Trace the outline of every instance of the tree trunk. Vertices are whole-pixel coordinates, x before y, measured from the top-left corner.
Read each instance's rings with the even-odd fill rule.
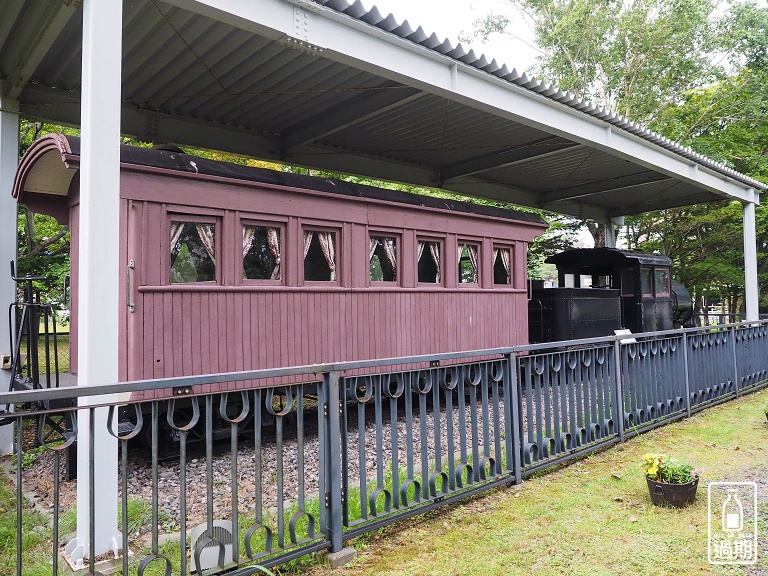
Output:
[[[605,247],[606,233],[606,227],[601,223],[590,220],[586,220],[586,225],[588,229],[593,238],[595,248],[600,248]]]

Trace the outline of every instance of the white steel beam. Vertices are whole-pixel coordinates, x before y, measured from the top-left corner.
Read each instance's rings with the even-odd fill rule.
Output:
[[[759,320],[759,299],[758,270],[756,241],[756,230],[755,201],[743,203],[743,231],[744,253],[745,277],[745,290],[746,320]],[[751,189],[752,195],[756,197],[755,191]]]
[[[7,311],[9,305],[15,301],[15,284],[11,278],[9,262],[16,259],[17,243],[17,203],[11,195],[11,191],[18,162],[19,146],[19,122],[18,103],[10,99],[0,97],[0,309]],[[14,426],[8,425],[0,428],[0,455],[12,454],[14,445]],[[0,320],[0,357],[11,353],[10,343],[11,336],[7,318],[3,316]],[[0,371],[0,385],[5,387],[10,378],[9,371]],[[0,409],[5,409],[4,405]]]
[[[115,383],[118,379],[118,315],[120,280],[119,267],[119,169],[122,22],[122,0],[83,0],[82,121],[79,245],[78,337],[79,359],[78,386],[89,386]],[[80,410],[78,420],[78,454],[77,537],[66,547],[71,561],[78,568],[93,546],[96,556],[111,550],[117,553],[121,541],[117,526],[118,495],[117,440],[106,431],[106,408],[95,409],[93,448],[89,441],[90,426],[88,410]],[[89,488],[90,473],[96,475],[93,492]],[[95,531],[91,536],[90,514],[94,515]],[[80,405],[89,405],[86,398]]]
[[[303,0],[166,0],[171,4],[248,31],[377,75],[494,114],[603,151],[649,169],[657,170],[672,177],[725,197],[747,201],[749,185],[686,159],[673,151],[651,143],[626,131],[614,128],[608,122],[585,114],[521,87],[331,9]]]

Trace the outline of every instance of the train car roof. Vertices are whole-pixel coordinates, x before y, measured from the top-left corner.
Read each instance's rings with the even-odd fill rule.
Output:
[[[155,171],[168,171],[204,175],[232,180],[269,184],[341,195],[351,197],[370,199],[506,219],[538,226],[547,226],[546,222],[538,215],[534,213],[404,192],[349,182],[343,180],[304,175],[246,166],[189,155],[178,149],[146,148],[121,144],[120,150],[122,170],[130,170],[132,166],[151,168]],[[50,134],[39,139],[28,149],[21,161],[14,183],[12,194],[19,202],[34,199],[37,206],[44,202],[40,195],[66,197],[80,161],[80,137],[60,134]]]
[[[604,267],[646,265],[671,267],[673,261],[667,256],[634,251],[611,248],[583,248],[564,251],[546,258],[545,262],[555,264],[560,271],[576,270],[594,267]]]

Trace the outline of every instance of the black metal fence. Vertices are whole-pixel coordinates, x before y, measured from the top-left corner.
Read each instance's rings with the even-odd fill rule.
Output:
[[[323,550],[338,551],[345,540],[502,484],[513,483],[532,472],[584,454],[765,385],[768,378],[768,322],[740,324],[483,351],[117,384],[108,386],[0,394],[0,405],[17,404],[14,422],[38,421],[39,438],[50,455],[47,461],[52,525],[50,555],[53,574],[60,574],[61,520],[68,515],[67,482],[60,479],[65,448],[74,440],[75,411],[52,408],[62,398],[98,399],[99,394],[184,387],[221,382],[245,382],[250,386],[226,395],[204,394],[109,407],[108,429],[89,432],[118,438],[122,550],[132,550],[117,561],[125,574],[255,573],[254,565],[271,566]],[[24,492],[35,489],[27,469],[17,465],[15,472],[18,523],[16,561],[19,576],[31,560],[21,545]],[[305,384],[269,387],[270,378],[303,375]],[[145,517],[131,518],[131,502],[145,502]],[[17,434],[17,462],[22,462],[26,447],[23,434]],[[85,418],[108,408],[91,406],[80,413]],[[50,410],[32,412],[23,408],[42,403]],[[92,554],[83,565],[98,567]],[[93,474],[79,481],[94,482]]]

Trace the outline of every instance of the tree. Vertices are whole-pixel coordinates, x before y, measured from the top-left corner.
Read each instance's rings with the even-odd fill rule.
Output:
[[[529,18],[542,55],[531,72],[581,97],[614,110],[645,125],[661,110],[674,103],[677,96],[693,88],[706,85],[722,75],[722,69],[711,62],[710,51],[716,46],[715,23],[712,16],[717,3],[707,0],[505,0]],[[507,34],[511,23],[507,17],[492,13],[475,23],[475,35],[485,38],[496,33]]]
[[[653,129],[741,172],[763,181],[768,181],[768,87],[768,9],[751,2],[734,4],[723,16],[717,26],[718,47],[730,61],[731,74],[715,83],[681,94],[675,105],[667,108],[652,122]],[[711,289],[719,294],[742,290],[743,263],[739,260],[741,252],[733,248],[741,244],[741,207],[737,204],[724,211],[719,205],[700,206],[701,226],[714,214],[718,225],[703,238],[692,237],[690,243],[701,243],[701,247],[691,246],[690,251],[698,254],[697,260],[690,265],[691,270],[698,268],[709,273]],[[758,206],[756,211],[759,287],[764,295],[768,290],[768,212],[764,206]],[[724,261],[725,252],[734,257],[727,265]],[[765,310],[768,301],[762,297],[760,306]],[[721,235],[722,231],[731,229],[731,235]],[[654,215],[648,215],[649,221],[653,221]]]
[[[716,2],[705,0],[505,0],[530,19],[537,44],[542,52],[532,73],[578,96],[614,110],[642,124],[649,124],[662,111],[676,103],[679,96],[697,87],[705,86],[722,76],[722,70],[711,61],[709,53],[716,46],[715,23],[712,17]],[[512,23],[504,16],[493,13],[475,23],[475,35],[485,38],[493,34],[508,34]],[[584,224],[592,235],[596,246],[604,246],[605,234],[602,223],[588,222]]]

